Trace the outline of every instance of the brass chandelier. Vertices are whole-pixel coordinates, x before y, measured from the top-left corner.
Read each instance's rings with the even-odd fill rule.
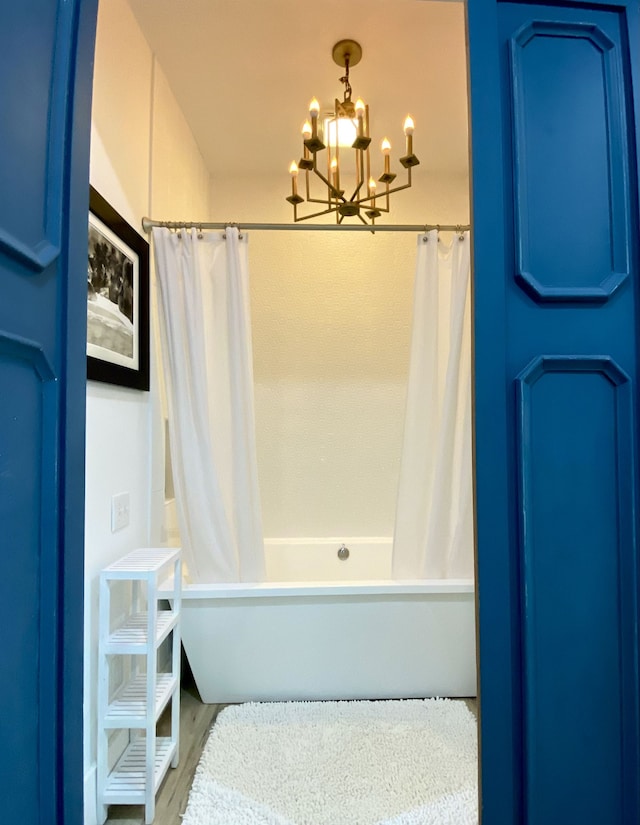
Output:
[[[297,164],[294,160],[289,167],[293,192],[285,199],[293,205],[294,221],[298,222],[334,212],[339,225],[345,217],[356,217],[365,224],[374,225],[377,217],[389,211],[390,195],[412,186],[412,168],[420,163],[413,151],[414,122],[409,115],[405,120],[406,154],[398,159],[407,172],[406,183],[390,188],[397,176],[391,169],[391,145],[386,136],[381,142],[384,170],[377,182],[371,174],[369,108],[359,97],[353,104],[349,69],[361,61],[362,47],[354,40],[341,40],[333,47],[332,56],[336,64],[345,68],[345,75],[339,79],[345,85],[343,100],[335,99],[334,112],[325,119],[323,126],[319,124],[320,105],[314,97],[309,106],[310,120],[306,120],[302,128],[303,142],[303,155]],[[305,215],[298,215],[299,204],[305,203],[320,204],[325,208]],[[304,171],[304,197],[299,193],[298,178],[300,170]],[[321,160],[318,155],[326,149],[326,175],[319,167]],[[312,181],[320,191],[319,197],[311,195]],[[350,195],[345,185],[351,183]],[[384,185],[380,192],[377,188],[378,183]],[[323,184],[317,185],[316,178]]]

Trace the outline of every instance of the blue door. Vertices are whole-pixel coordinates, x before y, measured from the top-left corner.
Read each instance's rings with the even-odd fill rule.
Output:
[[[29,0],[3,4],[0,36],[0,600],[2,621],[0,655],[0,821],[29,825],[80,825],[82,818],[82,702],[85,358],[88,155],[93,47],[97,0]]]
[[[482,795],[483,825],[629,825],[640,822],[637,517],[638,449],[638,214],[637,123],[640,89],[638,0],[596,4],[468,1],[473,179],[476,459]]]

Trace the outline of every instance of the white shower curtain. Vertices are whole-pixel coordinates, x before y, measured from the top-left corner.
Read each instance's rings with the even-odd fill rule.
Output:
[[[256,459],[251,335],[249,300],[247,237],[240,238],[237,228],[227,228],[225,235],[186,230],[177,233],[161,227],[153,230],[169,414],[169,426],[176,501],[184,558],[193,582],[263,581],[265,577],[261,516]]]
[[[435,230],[418,238],[410,366],[393,549],[393,575],[395,579],[464,578],[473,577],[474,559],[472,474],[471,403],[470,243],[468,233],[457,234],[449,244],[442,241]]]

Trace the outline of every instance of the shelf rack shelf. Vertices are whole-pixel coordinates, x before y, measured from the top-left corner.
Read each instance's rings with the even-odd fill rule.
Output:
[[[122,755],[109,775],[104,791],[103,798],[104,804],[146,804],[147,794],[147,764],[146,743],[144,738],[140,738],[131,742]],[[154,798],[165,774],[177,750],[177,744],[168,737],[156,737],[155,742],[155,749],[153,763],[153,770],[152,791]]]
[[[146,825],[153,821],[155,813],[155,796],[169,766],[177,767],[179,752],[179,723],[181,568],[180,550],[176,548],[144,548],[132,552],[101,571],[100,580],[97,789],[98,819],[105,822],[109,804],[144,804]],[[116,582],[130,583],[129,613],[112,628],[111,589]],[[110,696],[110,671],[113,657],[130,657],[130,678]],[[129,731],[129,742],[113,768],[109,764],[109,737],[116,729]],[[158,649],[168,637],[171,641],[171,669],[169,673],[157,672]],[[170,702],[171,706],[171,734],[167,737],[156,736],[156,726],[159,718]],[[159,587],[170,577],[173,583],[170,595]],[[170,598],[170,609],[159,610],[158,601]],[[144,672],[138,672],[141,658],[145,663]]]

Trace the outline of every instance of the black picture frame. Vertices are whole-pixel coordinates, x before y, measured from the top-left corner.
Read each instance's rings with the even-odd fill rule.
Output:
[[[88,227],[87,308],[87,379],[146,391],[149,389],[149,245],[119,213],[91,185]]]

